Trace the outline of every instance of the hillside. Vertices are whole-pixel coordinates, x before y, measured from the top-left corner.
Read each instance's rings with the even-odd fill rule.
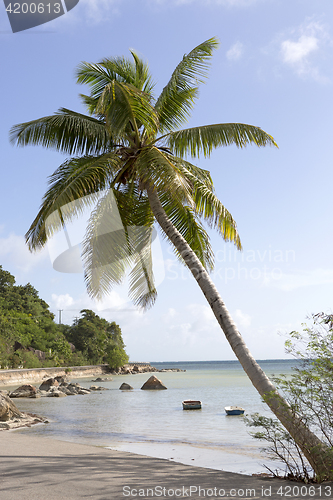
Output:
[[[25,285],[16,285],[14,276],[0,266],[0,368],[32,368],[62,366],[75,366],[104,363],[108,363],[112,369],[124,365],[128,360],[120,328],[115,322],[110,322],[100,317],[90,310],[82,310],[80,318],[75,320],[72,325],[57,325],[54,320],[54,314],[50,311],[47,303],[39,297],[38,291],[29,283]]]

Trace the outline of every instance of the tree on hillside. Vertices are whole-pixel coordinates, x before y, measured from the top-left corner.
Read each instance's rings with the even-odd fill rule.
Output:
[[[154,97],[152,80],[147,64],[132,51],[132,61],[123,57],[103,59],[99,64],[82,63],[77,70],[77,82],[90,86],[90,95],[81,95],[89,115],[84,115],[63,108],[53,115],[15,126],[10,133],[12,141],[21,146],[31,144],[52,148],[71,156],[50,176],[50,187],[43,199],[41,207],[26,236],[29,249],[35,250],[44,246],[48,238],[80,214],[85,206],[98,198],[98,193],[104,193],[91,217],[84,247],[85,277],[89,293],[95,297],[100,297],[121,281],[127,268],[131,268],[129,293],[134,303],[145,308],[151,306],[156,298],[149,243],[153,224],[157,222],[174,247],[176,255],[190,270],[204,294],[231,347],[253,384],[279,419],[298,443],[321,478],[332,474],[327,470],[326,447],[292,412],[250,353],[209,276],[213,266],[213,252],[201,219],[217,230],[226,241],[231,241],[241,248],[235,221],[217,197],[209,171],[199,168],[188,161],[187,157],[209,156],[214,148],[234,144],[239,148],[251,144],[259,146],[276,145],[272,137],[258,127],[239,123],[215,124],[182,129],[198,96],[198,85],[204,80],[212,53],[219,43],[213,38],[201,44],[183,57],[158,98]],[[114,210],[114,199],[125,232],[114,231],[107,234],[104,229]]]
[[[0,292],[1,296],[5,293],[7,289],[15,284],[15,277],[9,272],[4,270],[0,264]]]
[[[81,311],[82,317],[74,321],[73,326],[68,330],[67,335],[68,340],[74,344],[76,349],[79,349],[91,362],[96,364],[106,362],[113,368],[117,368],[124,365],[128,361],[128,357],[125,351],[125,345],[123,341],[120,327],[114,322],[111,323],[95,314],[93,311],[85,309]]]
[[[16,285],[14,276],[0,266],[0,365],[13,367],[22,366],[30,368],[43,366],[33,352],[37,350],[42,352],[48,356],[45,365],[50,361],[50,365],[60,364],[70,360],[71,356],[70,347],[58,325],[54,321],[54,316],[51,312],[47,303],[39,297],[38,291],[29,283],[25,285]],[[32,351],[27,352],[28,348]]]
[[[15,285],[15,278],[7,271],[3,270],[2,266],[0,266],[0,308],[8,311],[13,310],[24,313],[39,319],[41,317],[54,319],[54,314],[49,311],[49,306],[44,300],[40,298],[37,290],[29,283],[25,285]]]

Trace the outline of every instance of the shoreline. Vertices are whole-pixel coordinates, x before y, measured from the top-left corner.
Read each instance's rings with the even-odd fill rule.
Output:
[[[108,365],[91,365],[89,366],[61,367],[40,368],[20,369],[0,370],[0,387],[4,387],[10,385],[14,385],[24,383],[31,383],[31,384],[40,382],[46,378],[51,378],[55,376],[67,376],[77,378],[81,378],[100,375],[111,374]]]
[[[26,369],[7,369],[9,370],[0,369],[0,388],[5,386],[26,383],[30,383],[32,384],[40,382],[46,378],[52,378],[56,376],[60,376],[76,378],[85,378],[93,376],[106,375],[119,375],[132,374],[148,372],[158,372],[160,371],[149,364],[151,363],[127,363],[117,371],[110,369],[108,364],[80,366],[62,367],[36,368]]]
[[[224,446],[214,447],[181,443],[160,443],[147,441],[145,442],[120,443],[119,445],[106,446],[106,448],[117,451],[122,451],[180,463],[187,466],[196,467],[245,475],[250,476],[254,474],[260,475],[265,474],[270,475],[267,469],[262,465],[264,461],[273,471],[277,467],[276,463],[269,460],[261,455],[258,450],[248,449],[239,449],[235,446]]]
[[[273,500],[279,500],[285,496],[280,492],[295,491],[296,485],[300,494],[292,494],[293,498],[311,499],[315,497],[313,493],[314,489],[319,492],[320,485],[310,485],[269,478],[248,476],[234,473],[184,465],[177,462],[121,451],[116,451],[96,446],[61,441],[51,438],[32,436],[22,430],[15,430],[1,435],[1,449],[0,464],[2,475],[0,490],[2,500],[14,500],[21,496],[27,500],[78,500],[84,498],[91,498],[95,500],[120,499],[124,497],[133,498],[139,497],[147,499],[155,496],[162,498],[196,498],[207,496],[214,498],[231,497],[248,499],[253,498],[260,499],[268,496]],[[333,487],[332,483],[326,483],[321,487]]]

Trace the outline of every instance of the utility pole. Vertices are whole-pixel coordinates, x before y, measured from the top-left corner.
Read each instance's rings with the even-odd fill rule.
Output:
[[[64,311],[62,310],[58,310],[59,314],[59,324],[61,324],[62,323],[61,318],[61,313]]]

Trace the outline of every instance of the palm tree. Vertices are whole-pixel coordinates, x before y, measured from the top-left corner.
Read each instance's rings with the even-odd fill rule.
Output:
[[[127,267],[131,266],[129,294],[135,304],[144,308],[150,307],[156,299],[149,244],[153,225],[156,221],[174,247],[177,257],[188,267],[204,294],[233,351],[256,389],[299,445],[319,477],[330,477],[324,445],[302,422],[288,406],[250,353],[209,275],[213,267],[213,254],[208,235],[201,221],[216,229],[226,241],[231,241],[241,250],[241,244],[235,221],[216,196],[209,171],[199,168],[188,161],[186,157],[209,157],[214,148],[234,144],[238,147],[276,145],[274,139],[260,128],[240,123],[217,124],[182,129],[198,96],[198,85],[205,79],[212,53],[219,43],[213,38],[199,45],[182,58],[157,100],[153,95],[154,86],[147,64],[132,51],[132,60],[121,57],[104,59],[99,64],[82,63],[77,69],[77,82],[90,86],[90,95],[80,95],[89,113],[85,115],[62,108],[53,115],[14,126],[11,131],[11,140],[18,145],[40,145],[57,150],[70,156],[50,177],[50,186],[43,199],[41,208],[25,237],[31,251],[41,248],[51,236],[69,221],[78,216],[86,205],[91,205],[103,193],[92,213],[85,240],[83,252],[86,284],[90,295],[99,298],[123,279]],[[115,202],[124,230],[108,232],[105,228],[111,220]]]

